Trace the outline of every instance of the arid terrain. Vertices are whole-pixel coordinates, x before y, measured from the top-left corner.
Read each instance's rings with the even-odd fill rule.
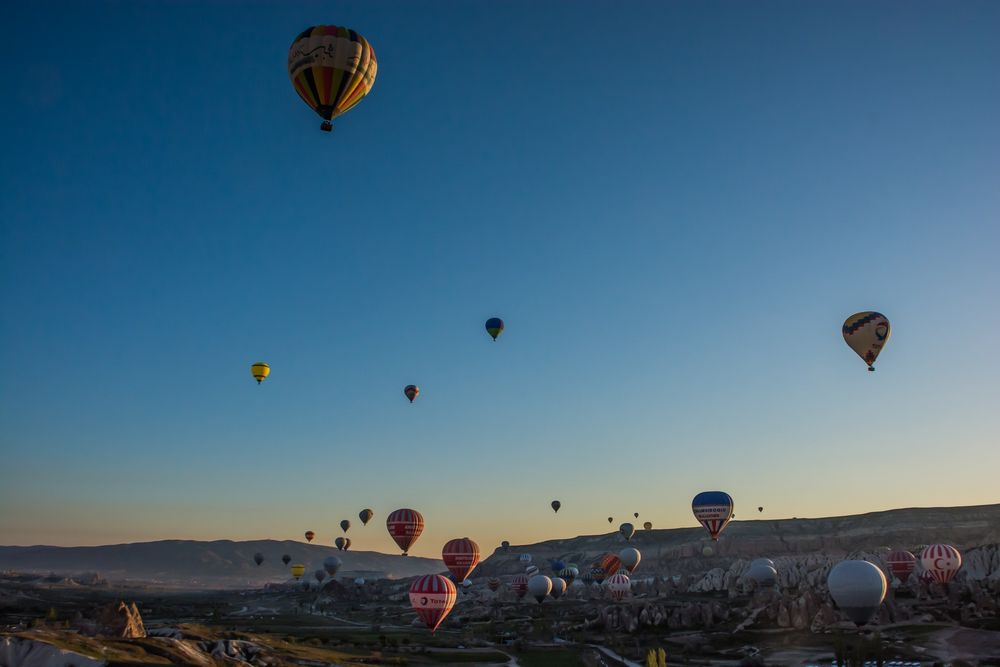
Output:
[[[614,533],[496,549],[473,574],[471,587],[461,592],[454,610],[433,637],[419,622],[408,601],[408,577],[360,577],[353,570],[323,584],[295,582],[285,577],[258,585],[185,589],[175,581],[141,581],[123,560],[108,568],[127,577],[106,576],[94,560],[79,561],[89,569],[66,567],[46,574],[10,567],[0,580],[0,665],[171,664],[217,665],[422,664],[600,665],[645,664],[648,654],[663,649],[669,665],[828,665],[837,658],[928,665],[1000,665],[1000,548],[996,533],[1000,524],[1000,505],[970,508],[912,509],[841,518],[734,522],[710,555],[705,555],[703,533],[694,529],[640,531],[631,542],[644,556],[632,579],[631,595],[619,603],[610,600],[601,586],[577,578],[560,600],[518,599],[507,583],[525,569],[521,554],[532,554],[532,564],[551,576],[549,558],[586,565],[602,553],[623,548],[625,539]],[[921,583],[915,575],[905,585],[895,580],[875,622],[860,631],[834,607],[824,582],[831,566],[845,557],[868,559],[879,565],[889,547],[916,550],[927,540],[948,541],[963,551],[963,568],[949,586]],[[778,586],[760,589],[744,575],[752,558],[770,556],[777,564]],[[407,567],[444,570],[436,561],[357,553],[358,559],[408,561]],[[495,593],[486,584],[492,576],[504,582]],[[317,546],[316,559],[329,551]]]

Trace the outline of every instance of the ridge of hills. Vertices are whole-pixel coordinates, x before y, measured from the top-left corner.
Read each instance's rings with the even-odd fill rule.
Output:
[[[0,569],[47,573],[96,572],[106,579],[130,579],[170,585],[189,584],[224,586],[248,585],[253,586],[286,581],[290,578],[289,569],[281,561],[282,554],[288,554],[294,563],[306,564],[308,574],[321,567],[325,558],[334,554],[344,562],[338,576],[363,576],[367,578],[401,578],[444,571],[444,565],[440,560],[367,551],[339,551],[334,547],[291,541],[264,540],[232,541],[161,540],[157,541],[98,546],[61,547],[53,546],[0,546]],[[260,567],[253,562],[253,555],[259,551],[266,558]]]
[[[904,548],[917,554],[924,545],[942,542],[963,549],[1000,542],[1000,504],[974,506],[895,509],[862,514],[819,518],[759,519],[730,522],[717,543],[712,543],[702,527],[638,530],[630,542],[617,532],[550,540],[530,545],[512,545],[507,551],[499,547],[481,563],[475,576],[522,573],[524,566],[515,556],[529,552],[541,568],[545,559],[556,559],[585,566],[602,553],[616,553],[627,545],[641,551],[644,573],[693,569],[720,565],[722,560],[791,556],[817,553],[842,558],[852,553]],[[712,554],[703,553],[705,547],[711,547]],[[641,526],[642,516],[634,522]]]

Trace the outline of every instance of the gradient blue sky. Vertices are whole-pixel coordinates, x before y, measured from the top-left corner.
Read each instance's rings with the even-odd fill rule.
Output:
[[[0,541],[9,544],[88,544],[166,538],[295,538],[311,527],[328,545],[340,519],[374,507],[375,523],[350,531],[357,549],[393,550],[383,519],[396,506],[419,508],[429,524],[414,553],[433,556],[448,537],[470,536],[484,546],[607,531],[606,517],[639,516],[662,527],[695,525],[689,499],[701,489],[728,489],[742,518],[827,515],[900,507],[997,503],[1000,430],[1000,75],[1000,4],[993,2],[364,2],[21,3],[3,8],[0,180],[0,369]],[[317,22],[349,25],[370,39],[381,62],[373,92],[327,135],[289,85],[285,60],[292,37]],[[893,337],[873,375],[844,343],[839,330],[845,316],[869,308],[892,320]],[[271,362],[272,377],[258,388],[247,370],[257,358]],[[495,345],[481,327],[494,314],[509,326]],[[424,392],[413,406],[401,394],[410,381]]]

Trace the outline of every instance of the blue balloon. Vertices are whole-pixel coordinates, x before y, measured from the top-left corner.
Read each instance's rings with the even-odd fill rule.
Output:
[[[560,560],[551,560],[550,565],[552,570],[557,573],[562,570],[566,568],[566,564]]]
[[[733,515],[734,511],[734,502],[731,496],[727,493],[719,491],[708,491],[697,494],[692,502],[692,510],[697,520],[705,527],[713,541],[717,541],[719,536]]]

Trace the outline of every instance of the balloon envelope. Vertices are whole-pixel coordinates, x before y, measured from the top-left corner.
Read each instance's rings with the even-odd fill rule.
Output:
[[[630,580],[627,575],[620,573],[616,573],[607,578],[604,584],[611,596],[616,601],[621,601],[628,593],[630,589]]]
[[[254,554],[253,558],[256,565],[260,566],[264,560],[264,555],[258,552]]]
[[[518,598],[523,598],[527,591],[528,577],[525,575],[515,575],[511,581],[510,586]]]
[[[548,596],[552,589],[552,581],[547,575],[537,574],[529,579],[527,586],[530,594],[540,603]]]
[[[495,341],[499,335],[504,331],[504,323],[502,319],[495,317],[491,317],[486,321],[485,326],[486,330],[493,339]]]
[[[301,564],[295,564],[291,566],[290,571],[293,577],[297,580],[301,579],[305,572],[305,566]]]
[[[336,575],[342,565],[341,559],[335,556],[331,556],[324,559],[323,563],[323,567],[327,574],[328,574],[332,577]]]
[[[363,525],[367,525],[367,524],[371,519],[374,515],[374,512],[370,509],[365,509],[359,512],[359,517],[363,524]]]
[[[308,28],[296,37],[289,50],[287,64],[289,77],[296,92],[304,102],[324,120],[321,128],[328,131],[332,119],[354,107],[370,92],[377,74],[377,62],[373,48],[366,39],[356,32],[347,28],[329,25],[319,25]]]
[[[317,569],[314,573],[314,576],[318,583],[322,583],[322,581],[326,578],[327,574],[325,570],[321,569]]]
[[[827,581],[831,596],[842,612],[858,626],[867,624],[879,608],[885,597],[888,588],[886,579],[881,569],[868,561],[856,560],[845,560],[837,564],[831,569]]]
[[[480,561],[480,549],[475,542],[466,537],[450,540],[444,546],[442,552],[442,559],[448,569],[458,581],[464,581],[472,572]]]
[[[641,555],[639,551],[632,547],[627,547],[619,552],[618,557],[622,565],[628,572],[630,574],[636,569],[641,559]]]
[[[888,319],[880,313],[873,311],[866,311],[857,313],[847,318],[842,327],[843,337],[852,350],[867,364],[870,371],[874,371],[874,363],[890,336],[890,325]]]
[[[567,582],[563,579],[559,577],[555,577],[551,579],[551,589],[550,594],[553,599],[557,599],[567,590]]]
[[[632,523],[622,523],[619,528],[620,534],[629,542],[635,533],[635,529]]]
[[[929,573],[936,583],[948,584],[962,566],[962,557],[958,550],[947,544],[933,544],[926,547],[921,554],[921,563],[925,572]]]
[[[251,373],[258,383],[259,385],[269,375],[270,371],[269,365],[264,362],[257,362],[251,365]]]
[[[454,584],[447,578],[441,575],[434,574],[421,576],[414,580],[410,587],[409,594],[412,607],[430,630],[433,634],[453,608],[457,597],[457,590]]]
[[[396,510],[389,515],[386,522],[389,534],[403,552],[406,556],[409,549],[421,534],[424,527],[424,521],[422,515],[414,510],[405,508]]]
[[[561,506],[561,502],[557,500],[553,500],[550,504],[554,512],[558,512]]]
[[[343,531],[347,532],[351,525],[350,521],[345,519],[340,522],[340,526]]]
[[[314,539],[315,535],[314,531],[309,530],[304,533],[304,535],[307,541],[310,542]]]
[[[284,555],[283,555],[281,559],[283,563],[287,566],[291,559],[290,555],[286,554]]]
[[[409,400],[412,403],[419,394],[420,390],[416,385],[407,385],[404,389],[404,394]]]
[[[645,521],[647,522],[644,522],[643,527],[645,530],[650,530],[653,528],[653,524],[649,521]]]
[[[734,503],[732,497],[727,493],[719,491],[709,491],[697,494],[692,502],[692,510],[697,520],[705,527],[713,541],[717,541],[719,536],[734,514]]]
[[[888,553],[885,560],[890,573],[892,574],[905,584],[909,577],[916,569],[916,556],[907,550],[895,550]]]
[[[532,555],[527,553],[523,553],[519,555],[519,561],[524,563],[528,563],[532,562]]]
[[[487,585],[490,590],[494,592],[498,590],[501,584],[501,579],[494,577],[492,577],[487,580]]]
[[[758,561],[752,564],[747,573],[747,576],[758,585],[764,587],[773,587],[777,581],[777,573],[774,567]]]

